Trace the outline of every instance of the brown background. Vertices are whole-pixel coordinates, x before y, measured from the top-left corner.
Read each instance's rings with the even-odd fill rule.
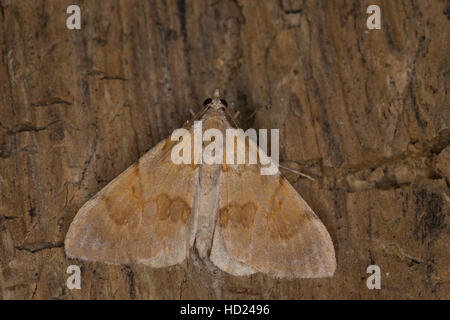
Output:
[[[286,1],[70,1],[0,0],[0,257],[0,299],[217,298],[210,277],[187,261],[182,265],[156,270],[142,267],[112,266],[65,259],[62,241],[77,210],[96,192],[189,118],[188,108],[196,111],[217,86],[240,113],[239,121],[244,128],[281,128],[281,157],[285,164],[315,176],[316,183],[290,175],[289,179],[326,225],[336,247],[338,267],[333,279],[278,280],[264,276],[238,277],[220,274],[222,298],[300,299],[333,298],[377,299],[382,298],[450,299],[449,248],[450,155],[449,138],[449,25],[450,5],[448,1]],[[82,290],[66,289],[66,267],[72,263],[82,266]],[[66,6],[75,3],[81,6],[82,30],[66,30]],[[378,3],[382,11],[382,30],[366,29],[366,7]],[[366,269],[369,264],[378,264],[382,271],[382,290],[368,290]]]

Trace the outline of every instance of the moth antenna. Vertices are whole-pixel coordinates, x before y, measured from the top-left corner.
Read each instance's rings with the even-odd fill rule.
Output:
[[[255,116],[258,110],[255,110],[244,120],[247,121],[250,119],[254,116]]]
[[[240,128],[240,127],[235,118],[230,112],[230,109],[226,107],[225,109],[224,107],[224,110],[227,115],[231,120],[235,126],[236,128]]]
[[[189,111],[192,116],[195,116],[195,113],[194,112],[190,107]]]
[[[213,100],[212,105],[220,106],[224,110],[227,115],[231,120],[236,127],[237,128],[239,128],[239,126],[235,118],[230,112],[231,109],[226,106],[226,102],[224,103],[223,104],[220,98],[220,94],[219,89],[216,89],[214,92]]]
[[[312,181],[316,181],[315,179],[310,176],[296,170],[283,166],[279,164],[279,167],[291,172],[295,173],[308,179]]]
[[[240,111],[239,110],[234,114],[233,118],[236,119],[237,119],[238,115],[239,117]]]

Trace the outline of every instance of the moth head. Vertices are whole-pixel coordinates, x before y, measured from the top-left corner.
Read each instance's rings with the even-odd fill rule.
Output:
[[[213,98],[209,98],[204,101],[203,106],[208,106],[216,110],[220,109],[224,109],[229,106],[226,100],[220,98],[220,96],[219,89],[216,89],[214,93],[214,94]]]

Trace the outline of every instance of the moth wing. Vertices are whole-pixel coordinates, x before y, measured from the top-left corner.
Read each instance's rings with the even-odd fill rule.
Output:
[[[161,142],[143,156],[133,165],[113,180],[84,205],[79,211],[71,224],[65,239],[65,246],[66,254],[72,258],[116,264],[140,263],[154,267],[161,267],[173,265],[181,262],[186,258],[193,241],[193,234],[191,209],[194,195],[194,189],[198,180],[198,168],[190,165],[175,165],[171,160],[171,148],[172,142],[168,139]]]
[[[219,204],[219,217],[217,221],[210,258],[215,265],[226,272],[237,275],[246,275],[258,272],[281,278],[306,278],[329,277],[334,274],[336,267],[335,251],[330,235],[321,221],[307,204],[289,183],[278,173],[274,175],[261,175],[260,165],[230,165],[224,164],[222,168],[221,184]],[[251,139],[249,143],[251,148],[258,148]]]

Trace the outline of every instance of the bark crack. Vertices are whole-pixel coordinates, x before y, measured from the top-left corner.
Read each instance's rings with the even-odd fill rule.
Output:
[[[67,101],[63,99],[56,97],[51,99],[47,101],[42,101],[31,103],[31,106],[38,107],[42,107],[54,105],[61,105],[59,104],[66,105],[72,105],[72,102]]]
[[[25,132],[37,132],[41,131],[46,130],[52,125],[60,121],[61,120],[57,120],[57,121],[50,122],[50,123],[44,126],[39,126],[29,121],[27,121],[17,124],[12,127],[7,127],[0,123],[0,127],[5,130],[7,135],[14,135],[18,133]]]
[[[63,241],[60,241],[56,242],[38,242],[14,247],[18,250],[25,251],[32,253],[35,253],[43,250],[57,248],[62,248],[64,245]]]

